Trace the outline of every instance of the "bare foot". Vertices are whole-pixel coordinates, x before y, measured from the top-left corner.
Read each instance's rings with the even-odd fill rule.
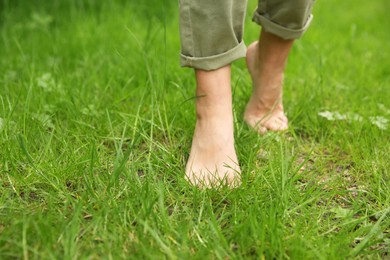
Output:
[[[259,48],[259,42],[254,42],[248,47],[246,59],[248,69],[251,75],[253,83],[253,92],[245,110],[244,119],[248,125],[252,127],[260,133],[263,134],[269,130],[274,131],[282,131],[288,129],[288,120],[284,113],[282,101],[282,94],[283,75],[285,64],[287,57],[282,57],[278,54],[276,58],[270,57],[262,57]]]
[[[230,187],[237,187],[240,183],[240,170],[234,146],[232,102],[230,83],[230,65],[214,71],[196,71],[197,87],[197,98],[196,102],[197,120],[190,155],[186,167],[186,179],[192,184],[202,188],[206,188],[217,187],[221,185],[226,185]]]
[[[198,119],[196,125],[190,154],[186,168],[186,178],[190,183],[199,187],[200,188],[208,188],[222,186],[237,187],[240,183],[240,171],[234,145],[233,129],[220,118],[209,118],[207,119]]]

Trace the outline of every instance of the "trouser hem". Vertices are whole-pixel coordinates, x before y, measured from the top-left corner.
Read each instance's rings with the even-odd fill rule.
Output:
[[[246,47],[243,41],[237,45],[237,46],[230,50],[221,54],[205,57],[191,57],[181,54],[181,59],[180,59],[182,67],[192,67],[196,69],[206,70],[208,71],[217,69],[229,64],[238,59],[242,58],[246,56]]]
[[[309,27],[313,17],[313,15],[310,15],[307,21],[303,27],[299,29],[292,29],[284,27],[276,23],[275,23],[268,19],[264,16],[257,13],[255,13],[252,20],[258,24],[261,25],[264,30],[268,32],[276,35],[282,38],[287,40],[292,39],[297,39],[301,37]]]

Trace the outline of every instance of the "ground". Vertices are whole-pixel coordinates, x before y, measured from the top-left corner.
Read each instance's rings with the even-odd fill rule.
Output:
[[[243,115],[251,91],[250,80],[243,60],[234,63],[232,81],[234,109],[236,146],[242,172],[242,186],[236,189],[200,190],[190,186],[184,179],[184,169],[190,147],[195,119],[194,102],[195,84],[192,70],[179,68],[179,40],[176,2],[151,0],[145,1],[53,1],[1,0],[0,8],[0,259],[93,258],[203,258],[308,259],[389,258],[390,237],[389,204],[390,134],[390,21],[387,16],[390,4],[387,0],[370,1],[316,1],[312,26],[305,36],[294,45],[285,75],[284,104],[289,120],[289,130],[283,133],[257,134],[244,124]],[[252,0],[248,7],[245,42],[257,40],[259,28],[249,20],[256,3]]]

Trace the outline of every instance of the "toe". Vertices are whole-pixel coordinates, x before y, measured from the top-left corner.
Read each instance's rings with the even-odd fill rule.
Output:
[[[254,118],[246,117],[248,118],[244,118],[247,123],[250,127],[254,129],[259,133],[261,134],[265,134],[267,132],[267,128],[262,124],[261,125],[261,120],[257,120]]]
[[[283,114],[278,117],[283,121],[283,122],[288,123],[288,118]]]
[[[267,133],[268,129],[265,127],[260,125],[256,127],[257,131],[261,134],[263,135]]]
[[[288,122],[287,122],[281,118],[278,119],[278,124],[279,126],[277,130],[280,131],[286,130],[288,127]]]
[[[286,129],[284,128],[285,126],[285,122],[284,122],[279,118],[275,118],[274,120],[270,121],[269,120],[268,128],[269,130],[274,131],[280,131]]]
[[[185,175],[185,179],[190,185],[197,186],[198,186],[198,182],[197,179],[196,179],[194,174],[187,174]]]
[[[239,173],[234,172],[234,173],[229,174],[228,178],[227,182],[228,180],[228,187],[232,188],[236,188],[236,187],[240,186],[241,182],[241,177]]]

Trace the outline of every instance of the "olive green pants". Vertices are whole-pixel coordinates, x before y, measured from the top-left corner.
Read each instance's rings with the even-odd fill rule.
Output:
[[[246,53],[246,47],[243,41],[244,22],[247,0],[179,0],[180,20],[181,56],[181,65],[185,67],[191,67],[204,70],[214,70],[229,64],[235,60],[244,57]],[[262,26],[263,30],[276,35],[284,39],[295,39],[300,37],[307,29],[312,19],[311,11],[314,0],[259,0],[258,6],[253,16],[253,21]]]

